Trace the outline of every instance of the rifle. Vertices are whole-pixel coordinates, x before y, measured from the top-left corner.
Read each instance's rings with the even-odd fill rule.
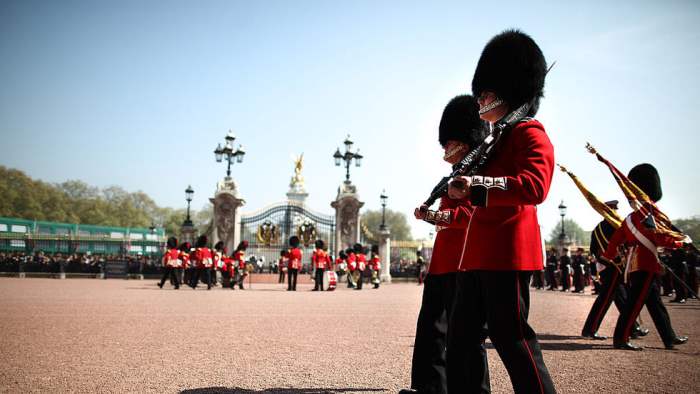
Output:
[[[525,117],[530,109],[531,105],[528,101],[505,116],[500,120],[493,124],[491,131],[481,143],[477,147],[473,149],[458,163],[453,167],[453,171],[447,176],[442,178],[433,189],[429,197],[423,204],[428,207],[434,204],[436,200],[447,193],[449,182],[456,176],[473,174],[476,170],[484,165],[491,155],[495,146],[505,132]]]

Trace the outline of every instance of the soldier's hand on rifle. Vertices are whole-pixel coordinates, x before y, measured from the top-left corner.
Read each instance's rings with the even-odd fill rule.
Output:
[[[414,214],[415,218],[419,220],[423,220],[425,217],[427,213],[429,207],[426,205],[424,204],[414,210]]]
[[[454,199],[463,199],[468,197],[471,183],[471,178],[463,176],[457,176],[449,183],[448,190],[448,194],[449,198]]]

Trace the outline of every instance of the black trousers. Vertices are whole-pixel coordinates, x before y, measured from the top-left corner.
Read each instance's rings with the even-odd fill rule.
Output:
[[[538,289],[542,289],[544,286],[544,273],[543,269],[538,271],[534,271],[533,273],[532,280],[532,287],[534,287]]]
[[[571,286],[571,284],[570,267],[566,266],[561,268],[560,267],[560,271],[562,286],[562,291],[569,290]]]
[[[574,286],[574,291],[579,292],[584,291],[585,286],[584,285],[584,270],[582,266],[578,265],[574,266],[573,278]]]
[[[453,322],[458,315],[464,317],[460,325],[450,326],[448,345],[448,384],[450,393],[470,393],[489,392],[483,386],[483,376],[487,370],[486,358],[483,345],[484,335],[484,326],[488,325],[488,335],[508,372],[515,393],[556,393],[555,388],[543,359],[540,347],[534,331],[527,322],[529,310],[529,283],[532,272],[520,271],[474,271],[458,273],[452,317]],[[456,351],[463,353],[467,363],[453,374],[452,354]]]
[[[612,303],[614,302],[619,312],[624,311],[627,303],[627,290],[623,282],[623,275],[614,267],[608,267],[600,272],[600,289],[584,325],[582,331],[582,335],[587,336],[594,334],[598,331],[602,321]]]
[[[284,283],[285,281],[285,271],[284,271],[281,269],[279,269],[279,274],[278,283]]]
[[[677,263],[673,268],[673,273],[676,275],[673,278],[674,286],[676,294],[674,300],[675,301],[679,301],[688,298],[688,292],[686,287],[687,283],[688,269],[686,263]]]
[[[292,291],[296,291],[297,279],[298,273],[298,269],[290,269],[292,268],[288,269],[288,290]]]
[[[552,266],[547,266],[546,271],[546,277],[548,284],[550,290],[554,290],[558,287],[556,277],[556,267]]]
[[[315,283],[314,290],[319,290],[323,291],[323,276],[325,271],[324,269],[316,268],[315,271]]]
[[[356,289],[361,290],[363,286],[364,278],[364,271],[362,271],[358,270],[359,273],[357,283]]]
[[[164,267],[164,272],[160,282],[160,286],[162,287],[166,280],[170,277],[170,279],[176,289],[179,288],[180,284],[179,279],[176,273],[176,269],[172,267]]]
[[[208,290],[211,286],[212,282],[211,277],[211,269],[209,268],[197,268],[193,273],[193,275],[192,280],[190,285],[192,288],[196,288],[199,282],[200,278],[201,275],[204,274],[205,283],[207,283]]]
[[[615,328],[614,339],[614,343],[624,343],[629,341],[635,322],[643,306],[646,305],[649,312],[660,336],[665,345],[671,345],[676,336],[671,324],[669,315],[660,297],[661,296],[658,284],[658,279],[656,274],[644,271],[637,271],[629,274],[630,287],[629,292],[629,299],[625,308],[619,317]]]

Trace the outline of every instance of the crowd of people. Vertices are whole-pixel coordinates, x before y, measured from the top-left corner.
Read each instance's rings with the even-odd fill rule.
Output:
[[[89,253],[46,253],[41,250],[33,253],[21,252],[0,252],[0,272],[44,273],[55,274],[67,273],[78,274],[98,274],[104,272],[104,266],[107,261],[119,260],[128,262],[128,274],[156,274],[160,272],[160,260],[154,257],[141,255],[97,255]]]

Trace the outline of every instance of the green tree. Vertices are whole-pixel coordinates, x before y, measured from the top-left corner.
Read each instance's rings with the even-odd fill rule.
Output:
[[[673,224],[681,230],[693,240],[693,244],[700,247],[700,216],[696,215],[689,218],[673,220]]]
[[[591,232],[583,230],[573,219],[564,219],[564,230],[570,241],[577,245],[586,246],[590,244],[590,238]],[[547,242],[548,245],[553,245],[557,244],[561,231],[562,225],[561,220],[550,233]]]
[[[385,224],[390,231],[392,240],[413,240],[406,216],[403,212],[399,212],[388,209],[387,208],[385,218]],[[362,230],[367,242],[374,243],[378,242],[377,235],[382,219],[382,214],[381,210],[367,210],[361,214],[361,223],[367,231]]]

